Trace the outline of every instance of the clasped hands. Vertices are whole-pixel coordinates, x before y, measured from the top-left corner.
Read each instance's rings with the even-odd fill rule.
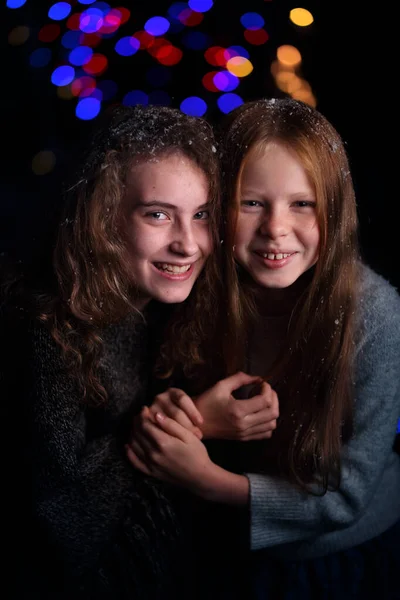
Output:
[[[239,372],[222,380],[193,400],[183,390],[171,388],[155,397],[154,401],[150,407],[145,406],[134,419],[131,439],[126,448],[127,457],[133,465],[144,473],[173,484],[180,485],[206,498],[214,484],[218,486],[219,468],[211,460],[202,439],[219,439],[245,441],[269,439],[276,427],[279,414],[279,406],[277,394],[270,385],[258,377]],[[248,385],[258,386],[258,393],[246,400],[236,400],[232,392]]]

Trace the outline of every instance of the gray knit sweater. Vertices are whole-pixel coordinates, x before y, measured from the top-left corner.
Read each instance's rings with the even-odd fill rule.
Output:
[[[143,403],[146,370],[147,352],[147,329],[131,319],[103,330],[104,348],[100,374],[109,396],[107,405],[88,408],[82,401],[82,393],[65,367],[58,347],[45,327],[37,323],[21,323],[19,337],[13,325],[7,345],[14,344],[16,352],[8,361],[9,368],[2,376],[1,396],[12,408],[14,414],[7,426],[12,452],[9,456],[14,481],[8,518],[14,524],[13,535],[17,542],[15,562],[19,571],[10,584],[17,598],[108,600],[179,598],[174,571],[180,560],[180,533],[172,493],[166,485],[135,470],[126,458],[124,448],[133,415]],[[15,532],[18,524],[21,531],[21,538]]]
[[[357,304],[359,329],[357,338],[355,396],[354,434],[342,451],[342,481],[339,489],[319,497],[305,494],[287,482],[268,475],[248,473],[250,492],[251,549],[268,549],[271,555],[299,559],[314,558],[355,546],[380,534],[400,519],[400,456],[394,452],[393,445],[400,412],[400,298],[395,288],[369,268],[364,267],[361,293]]]

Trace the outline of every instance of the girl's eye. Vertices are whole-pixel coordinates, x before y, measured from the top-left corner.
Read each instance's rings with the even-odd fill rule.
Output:
[[[156,212],[151,212],[146,214],[146,215],[155,220],[165,220],[168,218],[166,214],[160,211],[154,211]]]
[[[241,205],[247,207],[258,207],[262,206],[262,203],[258,201],[252,200],[243,200],[242,202],[241,200]]]
[[[200,211],[195,214],[194,217],[195,220],[204,220],[209,218],[209,211],[205,210],[204,211]]]
[[[298,201],[293,204],[297,207],[304,208],[310,207],[313,208],[316,206],[316,202],[312,201]]]

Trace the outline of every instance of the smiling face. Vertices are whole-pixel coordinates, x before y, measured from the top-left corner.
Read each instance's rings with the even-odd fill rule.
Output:
[[[316,215],[316,198],[314,189],[297,155],[280,143],[269,143],[263,152],[255,154],[249,159],[244,168],[241,180],[240,202],[235,240],[235,257],[237,261],[262,288],[284,289],[290,286],[317,262],[320,236]]]
[[[152,299],[167,303],[176,303],[184,301],[188,296],[212,249],[212,241],[208,205],[208,183],[205,175],[192,161],[181,154],[174,154],[133,165],[127,177],[126,192],[123,204],[123,232],[126,242],[129,267],[133,282],[139,291],[137,303],[138,308],[142,308]]]

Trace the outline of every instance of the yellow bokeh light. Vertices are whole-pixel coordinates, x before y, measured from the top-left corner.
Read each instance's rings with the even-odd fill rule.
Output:
[[[302,60],[301,54],[297,48],[291,45],[283,45],[277,48],[277,58],[280,63],[284,66],[290,67],[292,68],[296,67],[300,65]]]
[[[250,74],[253,70],[253,66],[251,62],[246,58],[239,56],[235,56],[228,60],[226,64],[226,69],[230,72],[237,77],[244,77]]]
[[[292,98],[302,101],[311,106],[314,108],[316,107],[317,103],[316,97],[314,95],[311,90],[307,90],[306,88],[301,88],[291,94]]]
[[[29,27],[25,26],[17,26],[10,31],[8,35],[8,41],[10,45],[15,46],[21,45],[26,42],[29,37],[30,33]]]
[[[300,27],[304,27],[308,26],[312,24],[314,20],[312,13],[306,9],[302,8],[295,8],[290,10],[289,17],[292,22],[296,25]]]
[[[39,175],[43,175],[47,174],[52,171],[54,167],[56,162],[56,158],[54,152],[45,150],[39,152],[33,157],[32,162],[32,170],[34,174]]]

